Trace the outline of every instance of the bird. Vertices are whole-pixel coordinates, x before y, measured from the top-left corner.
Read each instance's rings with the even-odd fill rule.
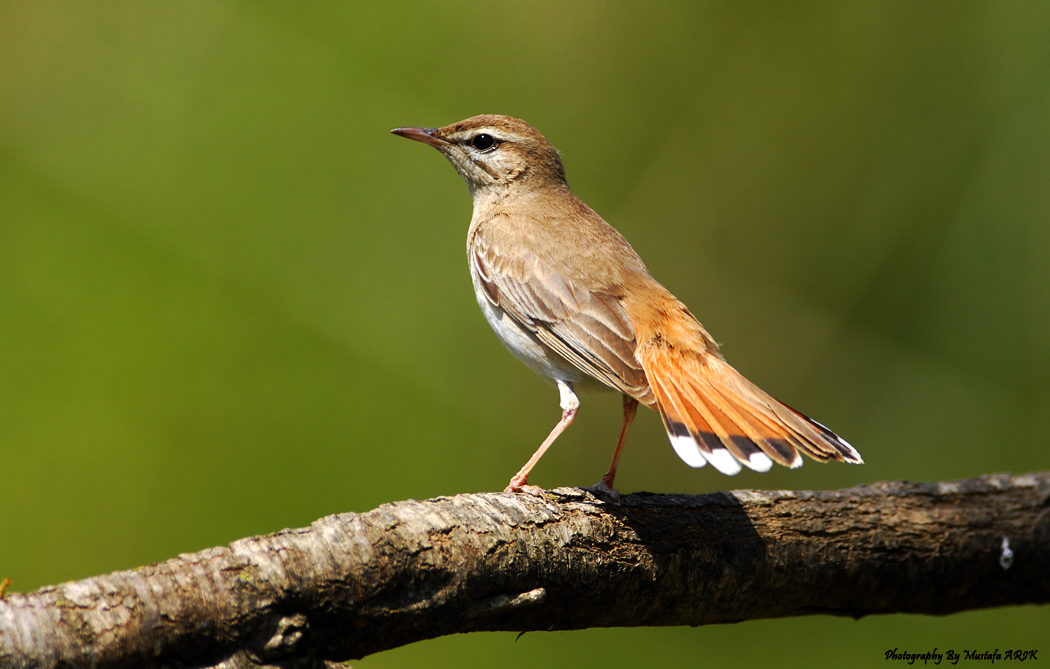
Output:
[[[710,466],[724,474],[733,476],[745,468],[764,473],[775,463],[794,469],[802,465],[802,453],[816,460],[862,464],[862,457],[849,443],[824,426],[770,396],[730,366],[720,353],[718,345],[688,308],[654,279],[627,239],[575,195],[567,183],[561,155],[541,133],[522,119],[487,113],[441,127],[399,127],[390,132],[432,146],[442,153],[465,181],[474,203],[466,247],[473,288],[485,319],[510,353],[559,390],[562,417],[526,464],[511,479],[504,491],[544,495],[542,488],[528,484],[529,474],[550,446],[574,420],[581,405],[576,391],[609,388],[623,395],[623,422],[609,470],[591,490],[620,499],[614,483],[625,438],[640,404],[658,411],[674,451],[689,467]]]

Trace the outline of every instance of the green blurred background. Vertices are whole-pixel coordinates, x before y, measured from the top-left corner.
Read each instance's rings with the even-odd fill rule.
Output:
[[[700,493],[727,488],[829,489],[885,479],[937,480],[1048,468],[1050,338],[1050,5],[1044,3],[645,3],[536,3],[4,2],[0,10],[0,570],[19,591],[138,565],[394,500],[501,489],[558,418],[557,393],[506,354],[477,311],[463,252],[470,198],[453,168],[432,149],[388,135],[395,125],[441,125],[483,112],[527,118],[561,149],[575,191],[630,239],[656,276],[700,317],[734,365],[770,392],[836,429],[862,451],[866,466],[819,465],[728,478],[678,462],[654,413],[644,412],[629,438],[617,483],[621,490]],[[854,620],[820,617],[691,628],[457,636],[365,658],[360,667],[483,667],[506,663],[737,667],[748,664],[885,666],[885,650],[1038,648],[1050,624],[1048,607],[1027,607],[940,617],[894,616]],[[541,463],[532,480],[546,487],[593,484],[605,470],[619,426],[620,402],[612,395],[585,397],[580,418]]]

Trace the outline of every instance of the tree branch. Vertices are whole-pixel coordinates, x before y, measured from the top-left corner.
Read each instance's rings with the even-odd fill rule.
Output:
[[[1050,472],[1022,476],[994,475],[950,483],[880,483],[831,492],[739,491],[699,496],[631,494],[614,504],[577,489],[556,489],[544,500],[524,494],[485,493],[388,504],[366,513],[328,516],[307,527],[239,541],[161,563],[0,598],[0,665],[16,667],[266,666],[319,667],[444,634],[482,630],[562,630],[601,626],[696,625],[818,613],[853,616],[897,612],[940,614],[985,607],[1050,602]]]

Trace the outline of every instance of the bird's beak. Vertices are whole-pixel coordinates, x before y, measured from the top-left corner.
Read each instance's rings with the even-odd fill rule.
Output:
[[[440,148],[445,146],[449,146],[452,144],[438,136],[438,129],[434,128],[406,127],[391,129],[391,133]]]

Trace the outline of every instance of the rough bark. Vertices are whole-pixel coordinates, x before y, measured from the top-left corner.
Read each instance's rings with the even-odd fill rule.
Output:
[[[320,667],[439,635],[478,630],[561,630],[600,626],[696,625],[818,613],[854,616],[896,612],[943,614],[969,609],[1050,601],[1050,472],[1023,476],[995,475],[949,483],[880,483],[831,492],[739,491],[699,496],[632,494],[613,504],[576,489],[555,489],[545,500],[524,494],[485,493],[388,504],[366,513],[332,515],[303,528],[248,539],[130,571],[121,572],[0,598],[0,667],[261,666]]]

